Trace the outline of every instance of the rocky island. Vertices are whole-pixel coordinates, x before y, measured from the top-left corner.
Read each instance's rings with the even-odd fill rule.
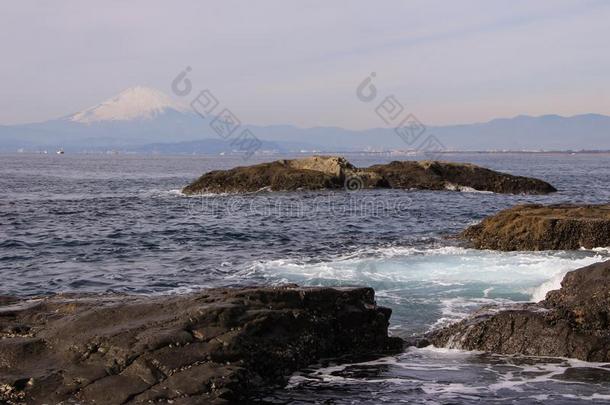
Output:
[[[224,170],[217,170],[206,173],[183,189],[183,193],[189,195],[203,193],[226,193],[255,192],[264,189],[274,191],[340,189],[345,188],[349,190],[379,188],[434,190],[471,190],[513,194],[544,194],[557,191],[554,187],[545,181],[498,172],[467,163],[457,163],[438,161],[396,161],[386,164],[375,165],[367,168],[357,168],[342,157],[330,156],[313,156],[301,159],[283,160]]]
[[[573,205],[569,204],[549,205],[530,204],[517,206],[500,212],[465,230],[460,237],[470,242],[475,248],[507,251],[526,250],[574,250],[582,248],[610,247],[610,204],[598,205]]]
[[[435,346],[468,350],[477,350],[495,353],[574,358],[594,362],[610,362],[610,260],[569,272],[563,279],[561,289],[549,292],[544,300],[539,303],[519,304],[508,308],[500,307],[491,307],[483,308],[468,319],[429,334],[426,339]]]
[[[290,285],[281,287],[213,289],[187,295],[150,297],[127,295],[60,295],[24,301],[9,297],[0,297],[0,403],[60,403],[131,404],[157,402],[181,404],[218,403],[235,403],[244,400],[251,393],[264,388],[283,384],[291,373],[322,358],[375,355],[400,352],[403,341],[388,336],[388,326],[391,310],[376,305],[371,288],[301,288]]]

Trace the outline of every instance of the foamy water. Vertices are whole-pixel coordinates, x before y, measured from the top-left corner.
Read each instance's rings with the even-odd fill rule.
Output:
[[[561,280],[568,271],[609,259],[608,255],[599,251],[557,252],[508,252],[482,251],[451,246],[433,248],[393,247],[374,249],[365,249],[325,261],[317,261],[313,258],[271,260],[256,262],[235,277],[250,277],[276,284],[287,283],[322,286],[337,285],[358,285],[375,287],[378,302],[394,309],[393,330],[407,334],[427,331],[465,317],[475,309],[483,305],[543,300],[548,291],[559,288]],[[414,310],[418,311],[418,319],[415,323],[409,313]]]
[[[309,403],[308,398],[316,397],[322,404],[324,400],[341,403],[364,403],[368,404],[389,403],[414,403],[418,404],[459,403],[475,404],[484,403],[505,403],[532,404],[555,403],[563,404],[582,403],[607,403],[610,399],[610,387],[583,384],[583,380],[594,378],[605,380],[610,374],[605,364],[590,363],[569,359],[536,358],[515,356],[511,357],[429,347],[422,349],[409,348],[402,355],[373,360],[340,365],[321,365],[295,374],[290,380],[287,388],[264,398],[273,403]],[[341,393],[341,399],[331,397],[338,389]]]

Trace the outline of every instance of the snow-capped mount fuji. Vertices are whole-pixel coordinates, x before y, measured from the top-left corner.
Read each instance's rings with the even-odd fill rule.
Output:
[[[210,125],[213,116],[204,119],[187,104],[176,101],[160,90],[136,85],[99,104],[76,113],[58,119],[37,123],[0,127],[0,152],[55,150],[61,148],[68,152],[99,151],[117,150],[124,151],[183,153],[208,153],[233,152],[237,148],[232,142],[234,138],[226,139],[219,136]],[[262,150],[297,150],[307,143],[299,142],[266,142],[262,139]],[[239,131],[249,126],[243,124]]]
[[[136,86],[125,90],[114,97],[88,109],[74,114],[68,117],[69,121],[87,124],[108,121],[150,120],[170,112],[188,113],[189,109],[185,106],[173,100],[164,93],[156,89],[140,86]]]
[[[184,142],[205,141],[211,140],[214,145],[213,153],[219,148],[223,151],[229,149],[228,143],[219,138],[204,120],[187,105],[176,101],[160,90],[142,86],[136,86],[127,89],[93,107],[58,119],[37,123],[0,127],[0,151],[14,151],[18,149],[35,150],[62,148],[68,151],[128,150],[135,151],[146,145],[152,144],[159,145]]]
[[[210,118],[204,119],[192,110],[190,106],[176,101],[163,92],[152,88],[137,86],[125,90],[98,105],[58,119],[36,123],[0,127],[0,152],[55,150],[61,148],[68,152],[117,150],[126,151],[170,153],[215,153],[235,151],[234,137],[222,137],[212,128]],[[473,151],[496,150],[610,150],[610,117],[598,114],[584,114],[570,117],[550,115],[536,117],[526,116],[493,120],[483,123],[447,126],[427,127],[424,138],[433,135],[449,150],[468,150]],[[332,153],[372,150],[416,150],[418,145],[408,144],[390,127],[361,130],[351,130],[335,127],[300,128],[289,125],[255,126],[242,122],[234,136],[247,128],[262,142],[261,150],[291,152],[305,150]],[[232,106],[222,104],[218,110]],[[193,99],[183,98],[186,104]],[[239,116],[241,111],[232,110]]]

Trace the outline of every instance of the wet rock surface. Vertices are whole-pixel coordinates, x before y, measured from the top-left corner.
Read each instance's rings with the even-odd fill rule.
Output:
[[[600,205],[572,205],[568,204],[550,205],[530,204],[532,205],[520,205],[500,212],[467,229],[461,234],[461,238],[468,240],[477,248],[508,251],[525,250],[574,250],[582,248],[610,247],[610,204]]]
[[[376,165],[366,168],[357,168],[342,157],[326,156],[314,156],[300,159],[284,160],[206,173],[183,189],[184,194],[213,193],[253,192],[264,189],[279,191],[334,189],[387,188],[436,190],[474,190],[513,194],[527,193],[536,194],[544,194],[556,191],[554,187],[541,180],[502,173],[483,168],[472,164],[435,161],[396,161],[382,165]]]
[[[401,351],[403,342],[399,339],[388,337],[387,331],[391,310],[375,305],[373,289],[367,288],[300,288],[293,285],[273,288],[213,289],[187,295],[151,297],[116,295],[61,295],[27,301],[3,300],[0,310],[0,403],[57,403],[63,401],[104,404],[163,402],[172,401],[176,404],[233,403],[245,400],[252,393],[274,385],[282,385],[291,373],[322,358],[345,356],[378,355]]]
[[[433,332],[427,336],[428,341],[435,346],[468,350],[478,350],[502,354],[517,354],[535,356],[566,357],[595,362],[610,362],[610,260],[570,272],[563,279],[561,289],[549,292],[545,300],[538,303],[515,305],[508,308],[498,307],[483,308],[466,320]]]

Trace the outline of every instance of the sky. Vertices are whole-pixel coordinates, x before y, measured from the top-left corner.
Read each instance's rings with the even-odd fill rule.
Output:
[[[45,1],[5,0],[0,5],[0,125],[50,120],[80,111],[135,85],[150,86],[171,94],[171,82],[187,65],[192,69],[188,76],[196,90],[210,89],[223,104],[229,107],[243,122],[260,125],[291,124],[303,127],[330,126],[360,129],[384,126],[374,111],[375,103],[362,102],[356,95],[357,86],[371,74],[380,99],[391,95],[427,125],[469,123],[519,115],[610,113],[610,1],[564,0],[362,1],[358,0],[156,1]]]

